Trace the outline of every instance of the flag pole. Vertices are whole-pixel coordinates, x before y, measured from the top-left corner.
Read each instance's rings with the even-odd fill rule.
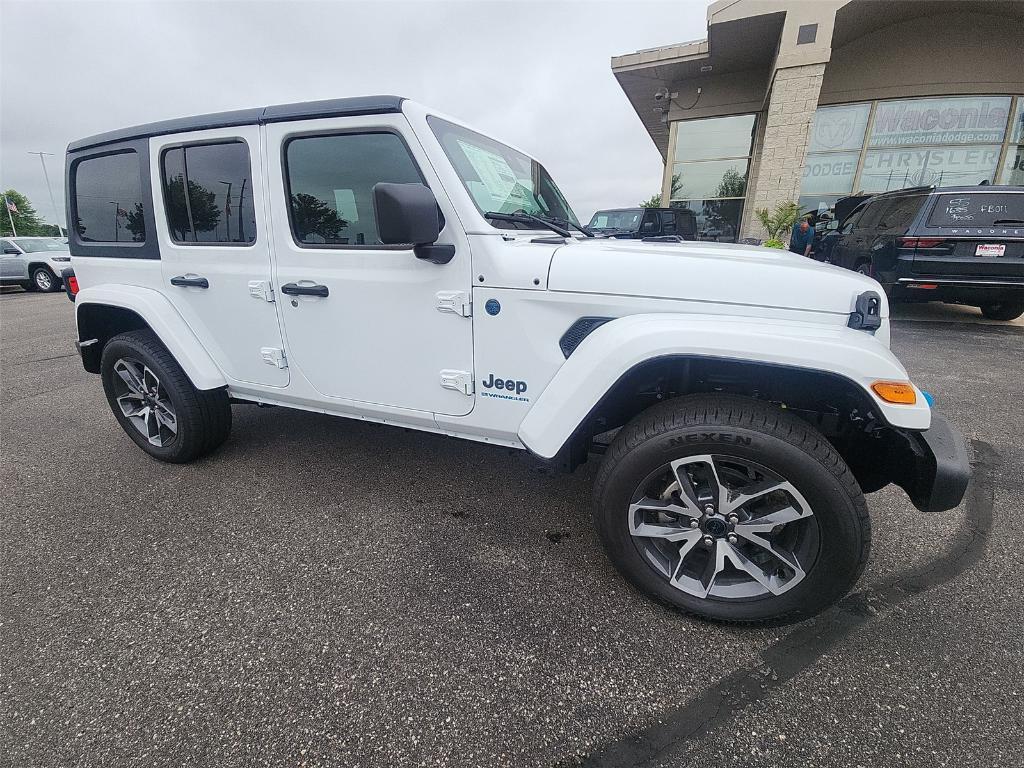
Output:
[[[9,219],[12,231],[12,236],[17,238],[17,234],[9,201],[5,193],[4,196],[4,203]]]

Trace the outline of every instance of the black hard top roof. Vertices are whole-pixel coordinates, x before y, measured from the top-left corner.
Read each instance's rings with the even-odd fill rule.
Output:
[[[394,113],[401,112],[402,97],[391,95],[377,95],[314,101],[230,111],[162,121],[111,131],[75,141],[69,144],[68,153],[106,144],[180,132],[195,131],[226,127],[298,120],[312,118]]]

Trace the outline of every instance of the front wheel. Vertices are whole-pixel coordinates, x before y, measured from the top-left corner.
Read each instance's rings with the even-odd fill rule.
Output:
[[[1021,316],[1024,312],[1024,301],[1002,301],[998,302],[992,302],[979,306],[984,317],[988,319],[1000,321],[1011,321]]]
[[[36,290],[43,292],[53,292],[59,289],[60,284],[58,278],[46,267],[38,267],[33,270],[31,277],[32,285]]]
[[[199,390],[194,387],[180,366],[151,330],[145,329],[115,336],[104,347],[101,362],[101,377],[106,396],[116,419],[128,435],[143,451],[164,462],[186,463],[212,451],[227,439],[231,426],[231,408],[226,390]]]
[[[789,622],[812,616],[835,602],[853,586],[866,565],[870,548],[870,523],[864,497],[850,470],[824,437],[804,421],[776,407],[747,398],[721,395],[701,395],[670,400],[639,415],[620,431],[607,454],[596,483],[595,527],[611,560],[627,579],[664,604],[711,619],[735,622]]]

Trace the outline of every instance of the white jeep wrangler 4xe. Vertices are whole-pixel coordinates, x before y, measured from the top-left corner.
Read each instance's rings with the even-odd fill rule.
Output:
[[[889,349],[888,303],[878,284],[868,277],[775,250],[715,243],[590,239],[543,165],[523,153],[408,100],[386,95],[277,106],[168,121],[102,134],[69,145],[66,166],[79,348],[86,370],[99,374],[114,416],[137,446],[162,461],[186,462],[215,450],[230,434],[232,402],[253,401],[384,423],[522,449],[569,470],[606,447],[595,487],[594,520],[607,553],[626,578],[659,601],[705,617],[740,622],[789,621],[815,614],[851,589],[869,557],[870,525],[864,494],[896,482],[922,512],[953,508],[963,498],[970,472],[964,440],[937,416]]]

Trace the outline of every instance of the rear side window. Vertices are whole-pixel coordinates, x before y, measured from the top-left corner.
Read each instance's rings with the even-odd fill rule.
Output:
[[[670,211],[663,211],[661,214],[663,226],[663,234],[669,235],[677,233],[676,224],[676,215]]]
[[[926,197],[922,195],[913,195],[905,197],[896,198],[883,210],[877,229],[886,233],[898,235],[906,233],[917,214]]]
[[[972,227],[1011,226],[1024,224],[1024,194],[1014,193],[985,192],[981,193],[967,192],[965,193],[937,194],[935,204],[928,218],[928,227]]]
[[[168,149],[163,153],[162,164],[163,203],[172,240],[181,244],[252,243],[256,240],[256,225],[248,147],[243,141],[190,145]]]
[[[380,182],[405,183],[423,183],[423,179],[407,147],[398,135],[387,132],[296,137],[286,144],[285,155],[291,225],[294,238],[299,244],[349,246],[380,245],[373,206],[373,186]]]
[[[134,150],[82,160],[75,168],[74,187],[76,221],[73,225],[82,241],[96,243],[143,243],[146,239],[144,207],[139,157]]]

